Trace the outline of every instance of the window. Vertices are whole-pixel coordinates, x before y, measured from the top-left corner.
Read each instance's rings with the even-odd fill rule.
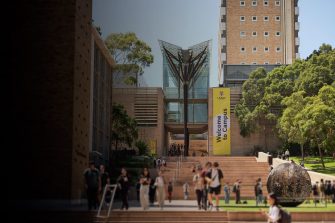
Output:
[[[252,21],[257,21],[257,16],[252,16]]]
[[[258,63],[256,62],[252,62],[253,65],[256,65]]]
[[[280,52],[281,50],[281,48],[280,47],[276,47],[276,52]]]
[[[282,63],[277,61],[276,64],[279,65]]]
[[[252,36],[257,36],[257,31],[253,31],[252,34]]]
[[[240,6],[245,6],[245,1],[240,1]]]
[[[244,31],[240,31],[240,35],[241,37],[245,37],[246,36],[246,32]]]
[[[268,6],[269,4],[268,0],[264,0],[263,4],[265,5],[263,6]]]
[[[264,16],[264,21],[269,21],[269,17],[268,16]]]
[[[280,16],[276,16],[275,19],[275,21],[280,21]]]
[[[264,52],[269,52],[269,47],[265,46],[267,47],[264,47]]]
[[[240,50],[241,52],[245,52],[245,47],[241,47]]]
[[[257,1],[253,0],[255,1],[252,1],[252,6],[257,6]]]
[[[244,62],[239,63],[242,65],[243,65],[247,64]]]
[[[275,6],[280,6],[280,1],[278,0],[276,1],[275,2]]]
[[[253,47],[252,50],[252,52],[257,52],[257,47]]]
[[[264,62],[265,65],[268,65],[270,63],[268,62]]]
[[[269,36],[269,32],[267,31],[265,31],[264,34],[265,37],[268,37]]]
[[[240,21],[245,21],[245,16],[240,16]]]
[[[276,31],[276,36],[280,36],[280,31]]]

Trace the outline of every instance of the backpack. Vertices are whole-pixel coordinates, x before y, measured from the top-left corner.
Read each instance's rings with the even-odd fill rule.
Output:
[[[233,187],[233,190],[232,190],[235,194],[237,192],[237,188],[235,184]]]
[[[278,207],[280,211],[279,210],[280,218],[278,221],[278,223],[291,223],[291,215],[286,211],[280,207]]]

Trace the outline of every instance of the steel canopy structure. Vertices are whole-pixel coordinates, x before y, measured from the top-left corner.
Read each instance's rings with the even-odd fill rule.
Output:
[[[159,40],[160,47],[163,55],[163,60],[167,62],[172,77],[171,80],[178,90],[178,98],[182,98],[180,92],[183,91],[184,117],[183,119],[184,123],[184,145],[185,155],[188,156],[189,146],[189,132],[187,124],[188,122],[188,106],[189,90],[193,88],[201,75],[204,68],[208,67],[210,55],[211,41],[206,41],[185,49],[167,42]],[[205,88],[207,98],[207,93],[209,82],[209,71],[207,74],[207,82]],[[192,92],[193,97],[191,98],[196,98],[196,94],[194,90]]]

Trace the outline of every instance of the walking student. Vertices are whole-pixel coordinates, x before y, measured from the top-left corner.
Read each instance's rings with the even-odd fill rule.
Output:
[[[187,200],[188,199],[189,191],[189,185],[186,181],[183,186],[184,200]]]
[[[155,180],[156,191],[157,201],[159,206],[161,210],[163,210],[165,197],[165,181],[162,175],[162,171],[160,171],[159,170],[158,175]]]
[[[269,212],[268,213],[262,210],[261,211],[262,214],[267,218],[267,222],[270,223],[277,223],[280,218],[280,210],[278,206],[278,201],[277,197],[274,193],[270,193],[267,198],[268,202],[270,206],[269,208]]]
[[[170,204],[172,200],[172,198],[173,186],[171,181],[169,181],[168,186],[168,198]]]
[[[91,210],[92,208],[97,209],[98,203],[98,193],[101,189],[101,180],[100,175],[98,169],[95,168],[95,166],[94,162],[90,162],[89,167],[84,172],[85,188],[86,186],[87,192],[88,206],[88,210]]]
[[[141,183],[140,190],[140,203],[143,210],[148,210],[149,206],[149,187],[151,180],[149,170],[146,168],[144,168],[142,174],[140,178],[140,185]]]
[[[221,182],[224,176],[222,170],[218,168],[219,164],[216,162],[214,162],[213,167],[207,174],[206,176],[206,180],[209,184],[209,192],[208,196],[209,204],[209,209],[211,210],[213,206],[213,194],[214,194],[216,201],[216,210],[219,211],[219,196],[221,192]]]
[[[205,180],[202,173],[202,168],[203,167],[199,166],[197,168],[197,174],[194,175],[193,179],[194,187],[197,199],[198,209],[201,210],[201,208],[204,208],[204,204],[202,203],[203,199],[204,181]]]
[[[202,172],[202,177],[205,179],[204,182],[203,196],[202,197],[203,201],[202,202],[204,210],[207,210],[208,204],[208,198],[209,184],[206,180],[206,176],[209,171],[210,171],[212,167],[212,163],[211,162],[207,162],[205,165],[205,169]]]
[[[121,171],[121,175],[118,177],[117,182],[119,186],[120,191],[122,200],[121,210],[123,210],[125,207],[125,210],[128,210],[129,206],[128,202],[128,198],[129,182],[129,178],[127,172],[128,171],[124,168],[122,168]]]

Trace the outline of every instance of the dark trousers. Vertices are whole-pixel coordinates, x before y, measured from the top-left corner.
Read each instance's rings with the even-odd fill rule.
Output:
[[[92,208],[96,209],[97,208],[98,200],[98,188],[88,188],[87,191],[88,207],[89,210],[93,209]]]
[[[197,200],[198,207],[201,207],[203,192],[203,190],[198,190],[198,189],[194,192],[196,192]]]
[[[235,200],[236,204],[237,204],[241,203],[240,198],[240,192],[238,189],[236,192]]]
[[[203,207],[206,211],[207,209],[207,203],[208,193],[208,189],[205,188],[203,191],[202,200]]]
[[[128,190],[121,190],[121,194],[122,202],[121,209],[125,208],[126,209],[130,208],[129,207],[128,200]]]
[[[168,199],[170,203],[172,199],[172,192],[168,191]]]

